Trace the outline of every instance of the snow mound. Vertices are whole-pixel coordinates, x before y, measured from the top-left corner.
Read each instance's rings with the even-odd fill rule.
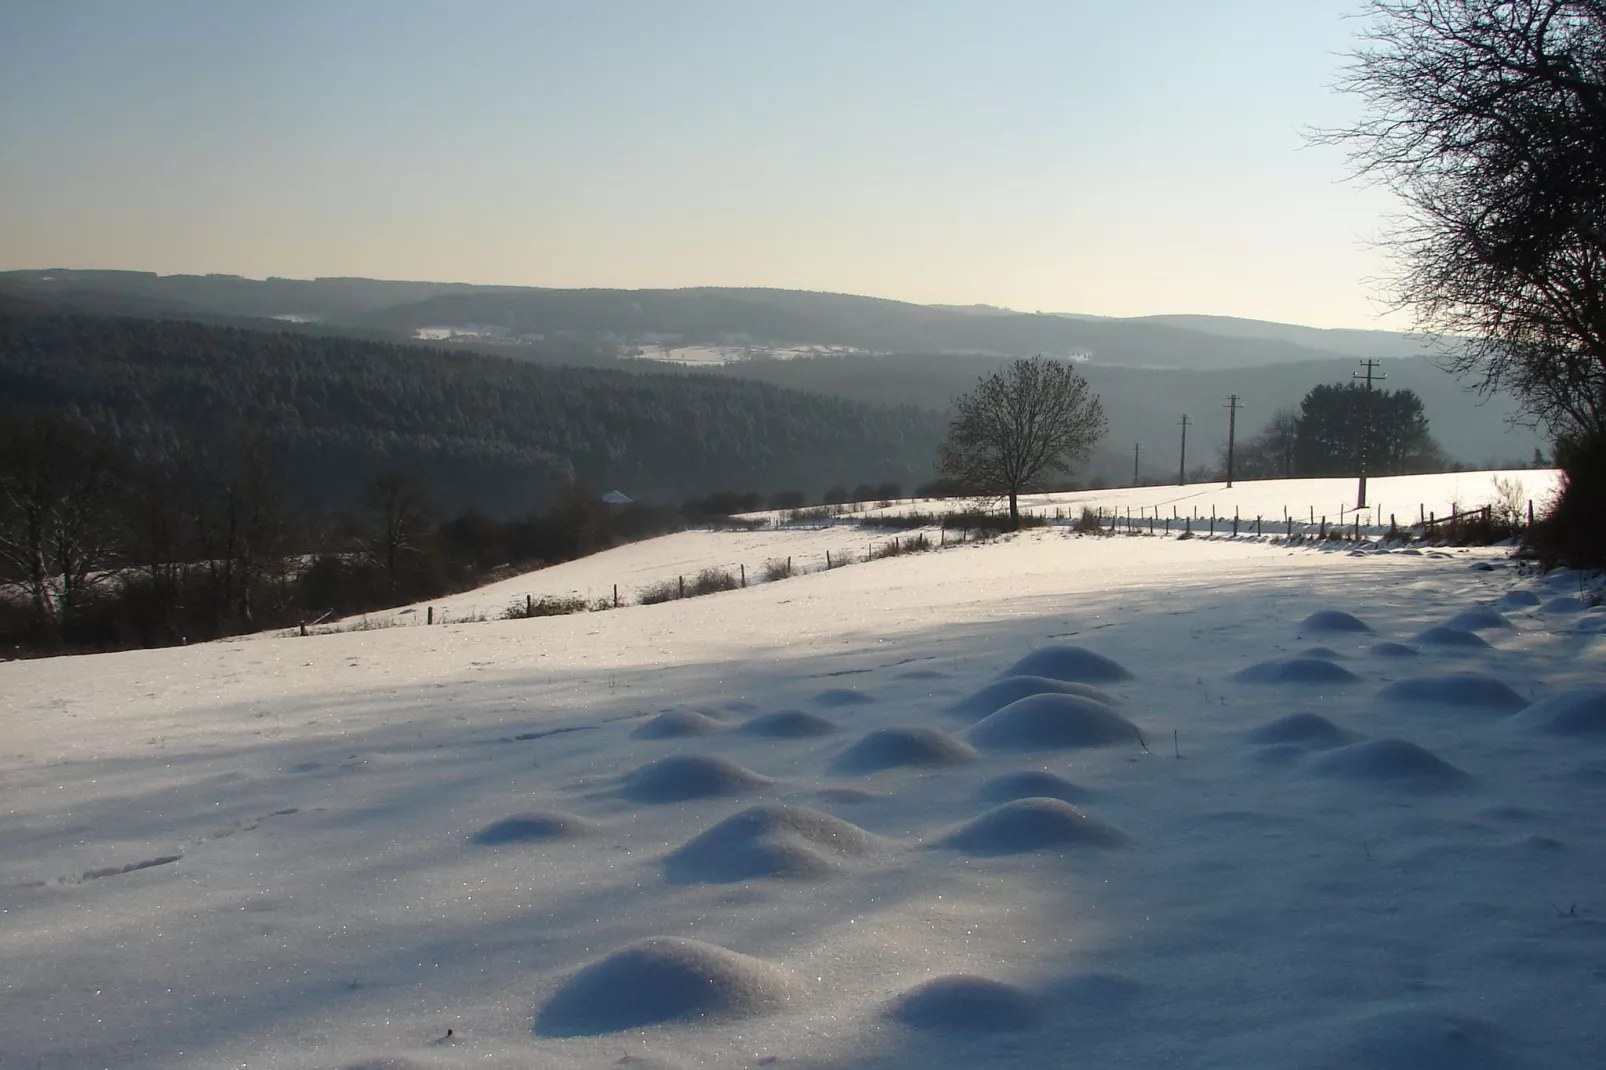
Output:
[[[670,756],[637,768],[621,778],[621,794],[634,801],[645,803],[667,803],[706,797],[735,795],[769,786],[773,781],[725,759],[704,755],[692,754]]]
[[[1606,613],[1600,613],[1596,611],[1592,611],[1578,620],[1574,624],[1574,631],[1581,634],[1606,634]]]
[[[1463,787],[1470,781],[1469,775],[1420,746],[1394,737],[1356,743],[1322,754],[1312,762],[1311,769],[1321,775],[1358,782],[1422,792],[1451,790]]]
[[[746,733],[771,738],[791,739],[815,737],[835,732],[837,726],[827,718],[801,710],[788,709],[756,716],[743,723],[740,730]]]
[[[1343,746],[1356,741],[1361,737],[1318,714],[1307,712],[1300,712],[1287,715],[1251,730],[1246,736],[1251,742],[1264,745],[1283,744],[1296,744],[1305,748],[1322,749]]]
[[[838,708],[872,703],[876,701],[874,697],[857,690],[849,688],[839,688],[826,690],[815,695],[813,701],[822,706],[829,708]]]
[[[1458,613],[1445,622],[1447,626],[1476,632],[1486,630],[1511,629],[1515,626],[1493,607],[1480,605],[1471,607]]]
[[[1324,646],[1314,646],[1299,653],[1296,657],[1309,658],[1316,658],[1328,660],[1342,660],[1344,655],[1330,647]]]
[[[901,993],[885,1008],[888,1016],[907,1025],[922,1029],[969,1032],[1002,1032],[1029,1029],[1042,1020],[1041,998],[1018,986],[978,976],[958,974],[934,978]]]
[[[818,810],[800,806],[773,804],[750,807],[709,828],[663,860],[665,877],[671,884],[732,883],[757,878],[801,878],[827,876],[838,870],[837,859],[864,855],[876,847],[877,839],[859,827]]]
[[[1542,613],[1552,615],[1563,615],[1579,613],[1587,608],[1584,602],[1576,596],[1570,595],[1563,595],[1548,600],[1538,609]]]
[[[404,1057],[380,1057],[346,1065],[342,1070],[426,1070],[425,1065]]]
[[[1533,591],[1522,589],[1515,589],[1505,593],[1495,604],[1496,608],[1509,610],[1529,608],[1539,605],[1541,600]]]
[[[579,970],[555,993],[536,1016],[535,1033],[551,1037],[600,1035],[673,1021],[754,1016],[779,1009],[792,999],[794,989],[786,973],[774,964],[696,940],[660,936],[627,946]]]
[[[973,722],[985,717],[1018,700],[1040,694],[1058,694],[1077,695],[1112,707],[1118,702],[1105,692],[1089,684],[1048,678],[1043,676],[1006,676],[990,684],[951,707],[953,712]]]
[[[1381,641],[1371,645],[1369,649],[1372,654],[1379,656],[1396,658],[1415,657],[1420,656],[1420,652],[1417,648],[1401,643],[1393,641]]]
[[[1553,569],[1546,573],[1542,578],[1541,582],[1547,586],[1556,589],[1578,589],[1588,577],[1588,574],[1580,570],[1565,567]]]
[[[831,766],[834,772],[863,774],[899,767],[938,767],[955,765],[975,759],[978,755],[973,748],[945,733],[928,727],[895,727],[871,731],[849,746]]]
[[[707,734],[720,730],[723,726],[720,722],[703,713],[692,711],[670,710],[662,713],[636,728],[631,734],[632,738],[647,740],[681,738]]]
[[[1418,642],[1426,645],[1472,649],[1485,649],[1491,645],[1474,631],[1446,625],[1435,625],[1417,634],[1414,638]]]
[[[1040,648],[1016,662],[1004,675],[1009,676],[1039,676],[1061,681],[1088,683],[1111,683],[1131,679],[1133,674],[1113,660],[1078,646],[1060,645]]]
[[[1527,701],[1507,685],[1495,678],[1479,673],[1462,672],[1435,676],[1406,678],[1392,683],[1379,692],[1379,697],[1393,701],[1440,704],[1468,708],[1515,710],[1527,705]]]
[[[1512,723],[1529,730],[1556,735],[1606,735],[1606,688],[1584,687],[1545,697],[1512,717]]]
[[[1311,684],[1356,682],[1360,679],[1355,673],[1340,665],[1323,657],[1300,657],[1262,662],[1239,671],[1233,678],[1241,682]]]
[[[1048,693],[1029,696],[1009,704],[973,725],[965,734],[970,742],[984,749],[1029,749],[1063,747],[1092,747],[1137,740],[1138,731],[1135,725],[1104,704],[1078,695]]]
[[[1391,1070],[1502,1070],[1518,1065],[1509,1052],[1505,1036],[1498,1028],[1481,1020],[1439,1010],[1421,1007],[1381,1012],[1367,1020],[1349,1025],[1344,1032],[1350,1039],[1330,1062],[1321,1063],[1323,1068],[1350,1070],[1361,1067]]]
[[[1331,609],[1324,609],[1310,614],[1300,624],[1300,632],[1357,633],[1369,633],[1374,630],[1358,617],[1343,611]]]
[[[982,786],[980,794],[987,801],[1001,803],[1028,798],[1041,798],[1056,799],[1070,803],[1083,801],[1090,793],[1085,789],[1058,775],[1044,771],[1029,770],[1004,775],[990,780]]]
[[[939,841],[941,845],[975,855],[1009,854],[1068,847],[1116,847],[1129,842],[1126,834],[1109,825],[1090,817],[1074,806],[1054,798],[1025,798],[998,806],[952,832]]]
[[[512,815],[482,828],[471,837],[471,842],[480,845],[498,845],[512,843],[575,839],[593,833],[597,827],[593,822],[575,815],[556,812],[531,812]]]
[[[1249,759],[1257,766],[1267,769],[1286,769],[1299,765],[1309,756],[1310,750],[1304,745],[1288,742],[1262,745],[1249,755]]]

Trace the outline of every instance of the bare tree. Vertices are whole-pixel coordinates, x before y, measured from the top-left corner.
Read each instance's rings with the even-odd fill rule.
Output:
[[[1415,315],[1419,329],[1455,342],[1444,359],[1448,369],[1473,378],[1485,392],[1504,387],[1519,395],[1530,415],[1559,435],[1606,433],[1606,0],[1371,0],[1371,24],[1341,86],[1364,101],[1363,118],[1352,128],[1319,133],[1315,140],[1347,146],[1359,174],[1398,194],[1407,210],[1385,243],[1397,258],[1396,303]]]
[[[119,511],[120,460],[108,445],[71,417],[59,412],[42,410],[11,415],[0,429],[0,580],[16,582],[28,596],[37,625],[54,635],[96,587],[111,577],[122,534]]]
[[[937,466],[940,475],[971,491],[1008,498],[1012,526],[1019,527],[1018,494],[1035,488],[1048,473],[1069,473],[1072,463],[1085,458],[1093,445],[1104,435],[1107,425],[1099,397],[1090,393],[1087,382],[1069,364],[1038,357],[1013,361],[1007,368],[981,378],[974,390],[954,401],[955,415],[945,441],[940,445]]]
[[[385,573],[388,598],[394,599],[405,558],[423,553],[437,510],[420,481],[411,474],[398,470],[388,470],[379,474],[365,493],[365,506],[370,522],[364,542],[367,554]]]

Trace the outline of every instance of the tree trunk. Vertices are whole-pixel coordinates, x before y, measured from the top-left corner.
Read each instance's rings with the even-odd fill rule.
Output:
[[[1009,492],[1009,504],[1011,524],[1011,530],[1019,530],[1020,524],[1020,516],[1018,506],[1018,498],[1017,491],[1012,488]]]

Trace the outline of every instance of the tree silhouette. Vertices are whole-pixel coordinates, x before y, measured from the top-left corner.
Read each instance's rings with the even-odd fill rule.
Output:
[[[1017,360],[1002,370],[981,378],[973,392],[954,400],[955,415],[945,441],[939,447],[937,467],[940,474],[972,492],[1007,497],[1012,527],[1019,527],[1018,495],[1039,485],[1045,474],[1069,472],[1073,463],[1085,457],[1107,428],[1100,398],[1090,394],[1087,382],[1068,364],[1039,357]]]

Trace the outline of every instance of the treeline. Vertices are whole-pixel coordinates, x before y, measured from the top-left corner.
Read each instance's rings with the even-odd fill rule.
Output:
[[[395,467],[416,474],[433,498],[452,511],[475,507],[493,516],[513,516],[544,508],[575,482],[621,491],[638,500],[675,501],[732,487],[752,487],[764,493],[795,487],[814,497],[833,484],[853,481],[916,483],[926,478],[944,425],[940,415],[914,408],[865,404],[699,373],[643,375],[611,370],[551,367],[492,357],[333,337],[113,316],[0,314],[0,414],[29,407],[60,408],[146,462],[180,465],[195,441],[213,441],[230,429],[247,425],[293,502],[314,512],[350,508],[379,473]]]
[[[243,428],[184,453],[182,460],[143,457],[61,409],[15,411],[0,429],[0,650],[15,655],[169,645],[302,624],[420,601],[756,507],[797,508],[811,500],[800,491],[719,493],[670,504],[604,503],[591,487],[571,483],[543,510],[504,520],[473,509],[450,516],[416,476],[390,469],[373,479],[350,510],[312,513],[294,504],[262,439]]]
[[[1232,463],[1235,479],[1314,478],[1355,475],[1359,470],[1364,451],[1366,471],[1373,476],[1404,475],[1446,471],[1452,464],[1432,436],[1422,400],[1413,390],[1367,389],[1359,383],[1320,384],[1307,393],[1298,407],[1278,410],[1256,435],[1236,444]],[[1213,478],[1227,469],[1225,449],[1211,472]]]

